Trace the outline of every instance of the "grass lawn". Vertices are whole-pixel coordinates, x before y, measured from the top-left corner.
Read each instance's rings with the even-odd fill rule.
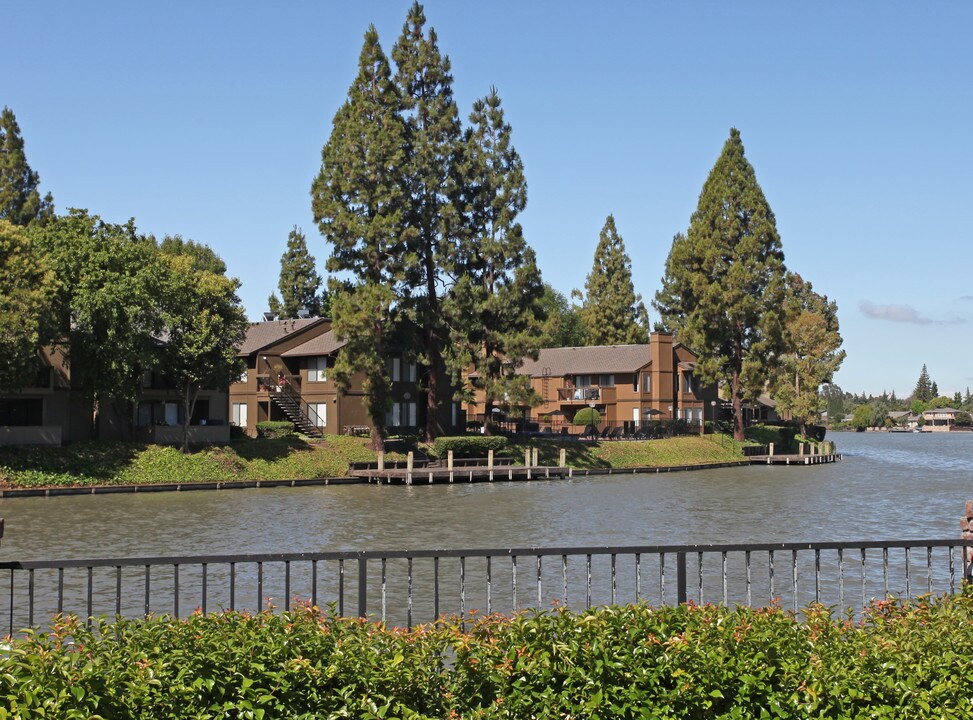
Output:
[[[133,443],[87,442],[56,448],[0,448],[0,487],[46,487],[316,478],[345,476],[350,462],[375,460],[368,439],[344,436],[328,436],[323,440],[310,441],[297,437],[278,439],[246,439],[219,446],[209,446],[184,455],[177,448]],[[540,438],[511,442],[502,454],[521,460],[528,448],[538,447],[540,465],[557,465],[561,447],[565,448],[568,466],[580,469],[619,467],[654,467],[727,462],[741,459],[739,444],[724,436],[682,437],[663,440],[584,442]],[[402,452],[389,452],[388,459],[402,459]],[[429,446],[418,446],[420,451],[430,452]]]

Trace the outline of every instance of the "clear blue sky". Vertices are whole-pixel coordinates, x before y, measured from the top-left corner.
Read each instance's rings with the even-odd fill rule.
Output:
[[[546,280],[564,293],[583,286],[605,216],[613,213],[632,260],[636,288],[648,302],[657,289],[673,234],[686,229],[701,187],[733,125],[740,129],[749,159],[777,217],[788,266],[837,302],[848,358],[835,380],[847,391],[909,395],[924,362],[943,393],[973,387],[973,242],[973,79],[973,4],[928,3],[498,2],[484,4],[434,0],[424,8],[453,64],[454,90],[465,120],[473,100],[497,86],[528,174],[529,202],[521,220]],[[80,206],[116,223],[133,217],[143,232],[181,235],[212,246],[243,284],[241,295],[251,318],[258,318],[276,284],[280,258],[291,226],[302,226],[322,270],[328,251],[311,218],[309,191],[332,120],[354,76],[363,33],[374,22],[387,52],[402,29],[409,2],[200,3],[66,2],[5,3],[0,100],[18,116],[30,163],[60,210]]]

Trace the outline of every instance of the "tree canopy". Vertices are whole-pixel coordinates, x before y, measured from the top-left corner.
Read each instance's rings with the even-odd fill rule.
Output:
[[[625,249],[624,243],[616,229],[614,217],[609,215],[601,232],[595,252],[592,270],[586,278],[584,300],[580,313],[587,330],[588,343],[592,345],[610,345],[648,343],[648,316],[640,295],[635,293],[632,277],[631,261]]]
[[[665,266],[665,273],[653,304],[660,314],[660,327],[676,332],[680,339],[700,355],[696,371],[703,382],[724,382],[733,410],[735,438],[744,439],[743,403],[760,395],[784,347],[780,312],[785,295],[784,254],[773,213],[746,158],[739,130],[733,129],[703,187],[687,233],[675,236]]]
[[[580,314],[579,308],[570,302],[568,298],[547,283],[543,283],[544,292],[540,302],[545,318],[539,343],[540,347],[571,347],[582,346],[586,344],[586,328]]]
[[[472,365],[476,387],[484,392],[487,432],[491,430],[492,409],[497,402],[532,406],[536,399],[528,378],[516,375],[514,370],[528,357],[536,358],[540,348],[543,289],[533,250],[526,243],[517,217],[526,205],[527,191],[522,162],[511,142],[511,127],[505,120],[498,93],[494,87],[488,96],[475,102],[465,136],[461,162],[463,230],[454,260],[458,280],[443,307],[455,341],[446,352],[457,384],[461,386],[463,372]]]
[[[33,377],[38,367],[38,348],[51,339],[50,313],[54,284],[54,274],[26,230],[0,218],[0,389],[8,390],[21,387]]]
[[[795,274],[787,274],[787,297],[784,307],[784,349],[776,378],[774,396],[779,412],[790,412],[800,424],[803,434],[806,424],[813,422],[819,409],[819,388],[830,381],[847,354],[841,348],[842,340],[839,330],[836,303],[813,291],[812,285]]]
[[[8,107],[4,107],[0,117],[0,219],[16,225],[25,226],[45,222],[54,216],[53,198],[49,192],[42,198],[39,191],[39,174],[33,171],[27,161],[23,141],[15,115]]]

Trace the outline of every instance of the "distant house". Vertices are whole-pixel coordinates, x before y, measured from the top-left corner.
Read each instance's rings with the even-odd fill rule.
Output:
[[[961,411],[951,408],[936,408],[927,410],[922,413],[923,425],[924,430],[941,432],[943,431],[947,432],[951,430],[955,424],[957,415]]]
[[[304,434],[313,435],[369,433],[372,422],[365,409],[361,378],[353,377],[347,394],[339,393],[331,371],[339,354],[346,343],[336,338],[329,318],[306,318],[265,321],[251,324],[238,354],[246,360],[247,370],[229,389],[229,414],[231,424],[241,427],[249,436],[255,436],[258,421],[291,420]],[[394,431],[415,431],[425,425],[425,394],[420,387],[418,369],[415,362],[407,360],[403,351],[392,352],[387,359],[394,402],[385,419],[387,427]],[[450,403],[440,410],[439,422],[448,432],[465,424],[457,403]]]
[[[717,401],[715,385],[703,386],[693,373],[698,357],[669,333],[653,332],[649,344],[552,348],[541,349],[537,361],[528,360],[516,370],[517,374],[529,376],[534,390],[543,399],[539,405],[529,410],[530,414],[553,426],[570,421],[579,410],[588,406],[598,410],[604,424],[615,426],[626,424],[637,426],[648,421],[677,419],[696,424],[713,419]],[[483,420],[484,408],[483,392],[478,392],[466,408],[468,418]]]

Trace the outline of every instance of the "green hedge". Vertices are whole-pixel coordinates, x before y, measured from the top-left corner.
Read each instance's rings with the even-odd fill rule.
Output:
[[[295,433],[295,427],[293,422],[287,421],[261,421],[256,424],[256,428],[258,437],[273,439],[287,437]]]
[[[507,447],[507,439],[502,436],[454,436],[452,437],[440,437],[435,440],[432,448],[437,457],[445,458],[449,450],[453,451],[455,457],[459,458],[470,457],[486,457],[490,449],[498,453]]]
[[[779,608],[730,610],[712,605],[653,609],[643,605],[614,607],[579,613],[558,609],[546,613],[446,620],[405,633],[361,620],[337,619],[304,605],[285,613],[196,615],[184,620],[153,619],[98,623],[89,629],[82,620],[64,619],[50,632],[36,632],[0,651],[0,719],[38,717],[77,718],[380,718],[824,718],[966,718],[970,711],[969,689],[973,686],[973,594],[949,599],[874,603],[860,624],[817,606],[798,618]]]

